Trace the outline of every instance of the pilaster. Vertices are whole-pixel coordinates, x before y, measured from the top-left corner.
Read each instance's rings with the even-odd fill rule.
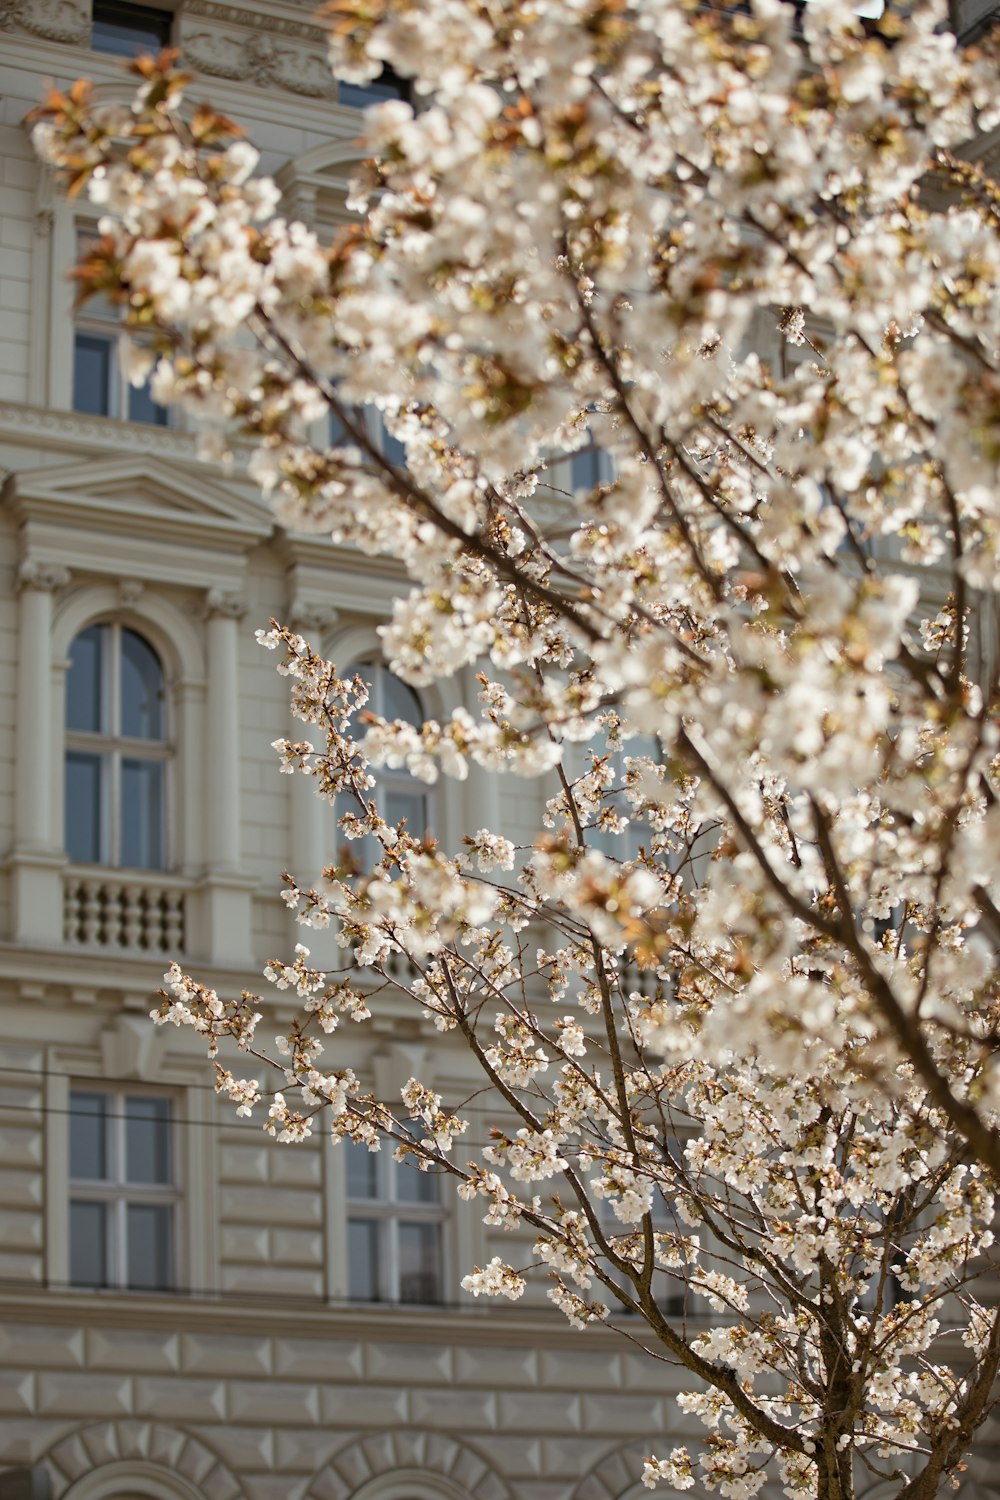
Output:
[[[244,873],[241,860],[240,829],[241,782],[240,778],[238,622],[246,612],[240,593],[213,588],[205,596],[207,679],[205,711],[204,778],[205,808],[204,837],[205,875],[202,884],[202,930],[199,948],[211,962],[244,967],[252,958],[252,895],[256,882]]]
[[[55,698],[53,687],[52,637],[53,595],[70,581],[65,567],[27,559],[19,567],[16,769],[16,786],[14,843],[10,861],[12,884],[14,940],[49,947],[61,938],[61,873],[65,862],[60,831],[53,828],[53,789],[58,769],[53,763]]]

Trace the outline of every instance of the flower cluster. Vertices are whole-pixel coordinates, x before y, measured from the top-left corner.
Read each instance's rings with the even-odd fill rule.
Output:
[[[535,0],[486,10],[469,0],[336,0],[331,58],[344,78],[370,79],[386,61],[411,80],[420,109],[392,100],[365,117],[370,158],[351,190],[360,221],[330,242],[277,214],[277,194],[228,120],[180,106],[186,81],[169,56],[139,61],[135,102],[104,104],[84,85],[50,95],[34,126],[37,149],[104,217],[77,277],[121,306],[132,377],[193,414],[211,456],[249,445],[249,468],[285,523],[391,559],[410,579],[382,633],[390,668],[416,685],[477,665],[480,702],[419,726],[369,713],[367,689],[282,626],[262,632],[311,738],[277,741],[279,765],[333,804],[349,851],[309,890],[289,879],[284,895],[303,925],[328,928],[343,954],[342,972],[319,972],[304,949],[265,970],[282,1014],[276,1057],[256,1045],[257,997],[227,1002],[172,967],[156,1017],[260,1056],[279,1090],[218,1070],[218,1087],[244,1114],[267,1098],[269,1134],[301,1141],[324,1114],[332,1133],[448,1173],[496,1231],[527,1229],[551,1298],[575,1327],[637,1313],[656,1351],[691,1374],[680,1406],[708,1430],[702,1451],[648,1459],[642,1480],[748,1500],[773,1475],[789,1497],[852,1496],[856,1461],[874,1474],[913,1473],[921,1496],[957,1471],[1000,1365],[1000,1319],[976,1284],[992,1267],[994,1194],[1000,1174],[1000,996],[994,959],[1000,924],[1000,705],[993,619],[1000,578],[1000,190],[974,161],[976,136],[1000,124],[996,38],[959,47],[936,0],[864,22],[845,0],[699,7],[684,0]],[[345,1067],[318,1066],[339,1018],[395,1017],[404,1003],[442,1047],[463,1041],[485,1076],[496,1124],[460,1161],[467,1101],[415,1076],[388,1102]],[[425,782],[485,773],[542,779],[538,835],[519,847],[504,829],[479,828],[456,850],[378,811],[378,776],[401,766]],[[557,483],[559,458],[592,443],[609,457],[604,481],[570,491]],[[462,1283],[474,1295],[520,1296],[528,1273],[497,1256]],[[406,467],[388,464],[367,438],[365,405],[378,408],[406,450]],[[328,413],[346,436],[335,448],[314,440]],[[694,1311],[670,1312],[678,1286]]]

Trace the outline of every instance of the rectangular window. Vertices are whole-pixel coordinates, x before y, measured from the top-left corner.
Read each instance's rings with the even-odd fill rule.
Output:
[[[119,0],[94,0],[92,16],[91,50],[132,58],[141,53],[157,53],[170,43],[172,17],[169,11]]]
[[[69,1118],[70,1204],[70,1281],[78,1287],[111,1287],[150,1291],[170,1290],[176,1283],[174,1247],[178,1196],[174,1168],[172,1101],[162,1095],[83,1089],[71,1091]]]
[[[169,425],[169,410],[153,402],[148,383],[140,387],[132,387],[125,377],[119,353],[121,337],[120,312],[104,295],[90,298],[77,313],[74,335],[72,410],[85,414],[123,419],[148,425]],[[77,237],[77,254],[82,257],[94,240],[94,232],[81,230]],[[142,10],[142,7],[108,6],[108,10]],[[162,15],[169,23],[169,13],[152,11],[152,15]]]
[[[413,1166],[396,1162],[389,1147],[373,1154],[364,1146],[345,1140],[343,1147],[347,1154],[348,1230],[348,1289],[352,1301],[438,1304],[443,1298],[443,1239],[446,1211],[441,1200],[439,1175],[421,1172]]]
[[[104,416],[114,415],[113,407],[112,374],[116,364],[116,340],[112,336],[81,331],[77,329],[74,340],[73,409],[82,413]]]

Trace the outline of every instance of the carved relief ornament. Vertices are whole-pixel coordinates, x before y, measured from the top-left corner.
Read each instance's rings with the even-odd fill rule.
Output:
[[[29,558],[20,563],[17,570],[16,583],[18,590],[29,588],[42,592],[54,592],[66,587],[70,579],[70,571],[62,565]]]
[[[270,36],[257,34],[242,38],[207,32],[201,32],[183,40],[183,59],[203,73],[228,79],[251,81],[264,88],[279,87],[293,93],[312,98],[334,97],[336,88],[323,54],[290,45],[279,45]]]
[[[243,599],[238,593],[220,588],[210,588],[205,596],[205,618],[219,617],[239,620],[247,613],[247,607]]]
[[[79,45],[88,41],[91,25],[89,8],[72,0],[0,0],[0,30],[19,29],[45,40]]]

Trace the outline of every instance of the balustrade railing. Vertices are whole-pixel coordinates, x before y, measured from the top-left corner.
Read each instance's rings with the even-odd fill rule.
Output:
[[[164,879],[150,880],[140,877],[111,877],[71,871],[64,876],[63,940],[70,945],[109,950],[179,955],[186,951],[186,890],[178,884],[168,884]]]

